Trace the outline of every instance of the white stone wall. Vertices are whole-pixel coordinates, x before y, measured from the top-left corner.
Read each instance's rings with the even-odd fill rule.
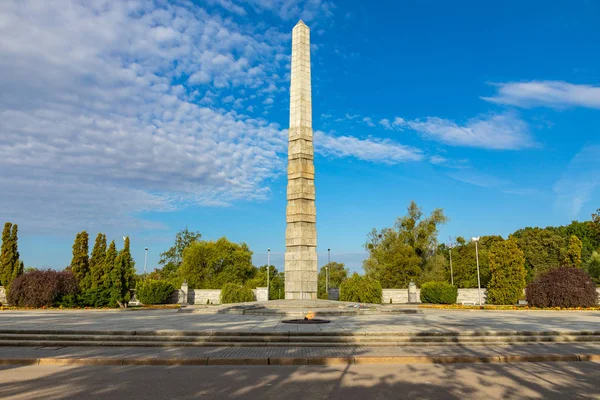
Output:
[[[0,286],[0,303],[4,305],[7,304],[6,290],[5,289],[3,286]]]
[[[267,287],[256,287],[258,288],[252,290],[254,295],[255,301],[267,301],[268,299],[268,294]]]
[[[221,289],[190,289],[188,292],[188,304],[199,304],[206,305],[208,300],[212,304],[220,304],[220,299]]]
[[[392,304],[404,304],[408,303],[408,289],[382,289],[382,304],[390,304],[390,299]]]
[[[479,303],[478,288],[459,288],[458,291],[457,304],[461,304],[465,303],[470,304],[474,304],[478,305]],[[481,288],[482,304],[486,304],[487,294],[487,288]]]

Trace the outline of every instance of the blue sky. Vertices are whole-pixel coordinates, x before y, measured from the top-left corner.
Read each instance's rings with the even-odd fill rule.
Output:
[[[159,253],[170,246],[176,232],[186,226],[211,240],[223,236],[250,244],[257,266],[266,263],[266,248],[272,248],[272,261],[281,268],[284,250],[286,165],[291,29],[301,17],[311,29],[319,265],[325,264],[329,247],[333,258],[360,272],[365,238],[370,229],[391,226],[413,199],[427,212],[441,206],[452,220],[440,230],[440,237],[508,234],[521,227],[556,225],[587,219],[600,205],[600,58],[597,48],[600,38],[600,4],[593,1],[508,1],[495,3],[475,1],[398,1],[252,0],[162,1],[63,1],[60,8],[48,1],[0,1],[0,219],[20,224],[20,251],[27,266],[62,268],[69,263],[75,232],[85,229],[94,237],[99,230],[116,239],[130,234],[138,270],[143,269],[144,247],[149,247],[148,270],[155,268]]]

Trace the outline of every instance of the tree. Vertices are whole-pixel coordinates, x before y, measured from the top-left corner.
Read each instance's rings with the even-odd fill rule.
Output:
[[[463,241],[465,244],[454,247],[452,251],[453,269],[453,278],[455,286],[459,288],[474,288],[478,287],[477,270],[477,255],[475,243]],[[479,264],[481,287],[486,287],[490,278],[490,270],[488,253],[491,246],[495,243],[503,241],[502,236],[481,236],[477,247],[479,256]]]
[[[428,282],[445,282],[449,281],[449,263],[445,256],[441,254],[436,254],[428,259],[418,280],[418,283],[421,284]]]
[[[76,235],[76,238],[72,250],[72,260],[70,266],[73,274],[77,280],[82,291],[90,288],[91,280],[89,276],[88,235],[86,231],[82,231]]]
[[[410,281],[418,278],[421,272],[421,264],[422,260],[411,246],[403,242],[398,232],[392,229],[385,229],[380,232],[373,230],[370,235],[369,240],[365,247],[369,253],[369,257],[363,262],[363,267],[367,276],[380,282],[381,286],[385,288],[403,288],[407,287]]]
[[[19,260],[20,256],[18,250],[18,226],[9,222],[5,223],[5,224],[2,236],[2,245],[0,249],[0,281],[8,290],[14,279],[23,273],[23,263]]]
[[[126,237],[124,247],[118,254],[115,260],[114,265],[110,274],[110,280],[111,284],[110,288],[111,296],[111,303],[117,305],[122,308],[125,308],[130,299],[130,291],[133,287],[133,280],[135,273],[135,263],[130,252],[130,242],[129,237]]]
[[[273,300],[278,299],[283,297],[285,293],[284,286],[284,274],[279,272],[276,266],[270,265],[269,270],[269,299]],[[252,289],[259,287],[267,287],[267,265],[263,265],[256,269],[255,270],[254,277],[246,282],[245,285]]]
[[[600,207],[596,212],[592,214],[592,219],[590,223],[590,227],[592,231],[596,241],[598,247],[600,247]]]
[[[437,246],[438,226],[448,222],[449,218],[445,216],[441,208],[435,209],[429,217],[423,217],[422,209],[412,200],[408,207],[406,216],[400,217],[396,221],[395,226],[403,242],[413,248],[418,256],[422,258],[424,264],[428,257],[433,255]]]
[[[200,240],[201,236],[201,232],[193,232],[186,228],[178,232],[176,236],[174,245],[166,251],[160,254],[159,264],[163,266],[160,272],[160,279],[172,280],[178,276],[178,271],[182,263],[184,250],[193,243]],[[174,286],[180,286],[181,282],[174,282],[179,284]]]
[[[328,295],[326,291],[326,287],[333,288],[339,288],[342,282],[348,278],[348,270],[343,263],[331,262],[323,266],[322,266],[318,275],[318,299],[328,299]],[[326,280],[327,274],[329,277],[329,283],[327,287]]]
[[[593,252],[592,255],[585,265],[585,270],[589,273],[593,280],[597,285],[600,285],[600,254],[597,252]]]
[[[488,290],[487,301],[492,304],[516,304],[519,299],[523,296],[523,291],[526,285],[525,257],[519,248],[514,238],[509,238],[508,240],[494,243],[489,252],[489,261],[491,277],[487,286]]]
[[[525,258],[525,266],[527,274],[526,280],[529,282],[541,273],[561,266],[564,260],[565,244],[565,240],[561,235],[554,231],[549,229],[533,228],[528,227],[517,231],[512,235],[517,241],[519,248],[523,251]]]
[[[362,263],[367,275],[381,282],[382,287],[389,288],[401,288],[406,287],[410,281],[418,279],[428,259],[434,255],[438,246],[437,238],[439,225],[445,224],[448,220],[441,209],[435,209],[429,217],[424,217],[421,210],[413,200],[408,207],[406,215],[398,218],[393,228],[385,228],[380,231],[374,230],[369,234],[365,248],[369,253],[369,257]]]
[[[107,244],[106,239],[106,235],[98,232],[95,242],[89,261],[89,267],[91,279],[91,288],[96,288],[102,285],[103,278],[104,272],[104,265],[106,257]]]
[[[118,255],[114,239],[110,244],[106,252],[105,259],[103,264],[102,285],[105,288],[110,288],[112,283],[112,279],[113,271],[115,267],[116,259]]]
[[[577,267],[581,267],[582,260],[581,259],[582,246],[582,242],[576,235],[572,235],[569,241],[569,244],[563,262],[564,266]]]
[[[194,241],[183,251],[183,261],[180,268],[180,277],[186,279],[190,288],[199,289],[208,288],[215,289],[220,288],[226,283],[231,283],[242,285],[254,277],[256,270],[252,264],[252,253],[245,243],[235,244],[224,237],[214,241]]]

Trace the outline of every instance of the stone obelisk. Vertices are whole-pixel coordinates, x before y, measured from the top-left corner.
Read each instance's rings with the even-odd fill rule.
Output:
[[[290,115],[288,157],[288,177],[286,218],[287,226],[286,230],[285,277],[285,299],[317,299],[317,248],[314,172],[314,161],[312,119],[310,47],[310,30],[303,21],[299,21],[292,31],[292,49],[290,103]]]

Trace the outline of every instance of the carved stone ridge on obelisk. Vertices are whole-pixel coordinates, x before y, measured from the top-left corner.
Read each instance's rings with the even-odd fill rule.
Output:
[[[314,172],[314,163],[312,117],[310,56],[310,30],[303,21],[299,21],[292,31],[292,52],[290,98],[290,114],[288,160],[288,176],[286,222],[285,284],[285,299],[317,299],[317,278],[318,272],[316,247],[317,243]]]

